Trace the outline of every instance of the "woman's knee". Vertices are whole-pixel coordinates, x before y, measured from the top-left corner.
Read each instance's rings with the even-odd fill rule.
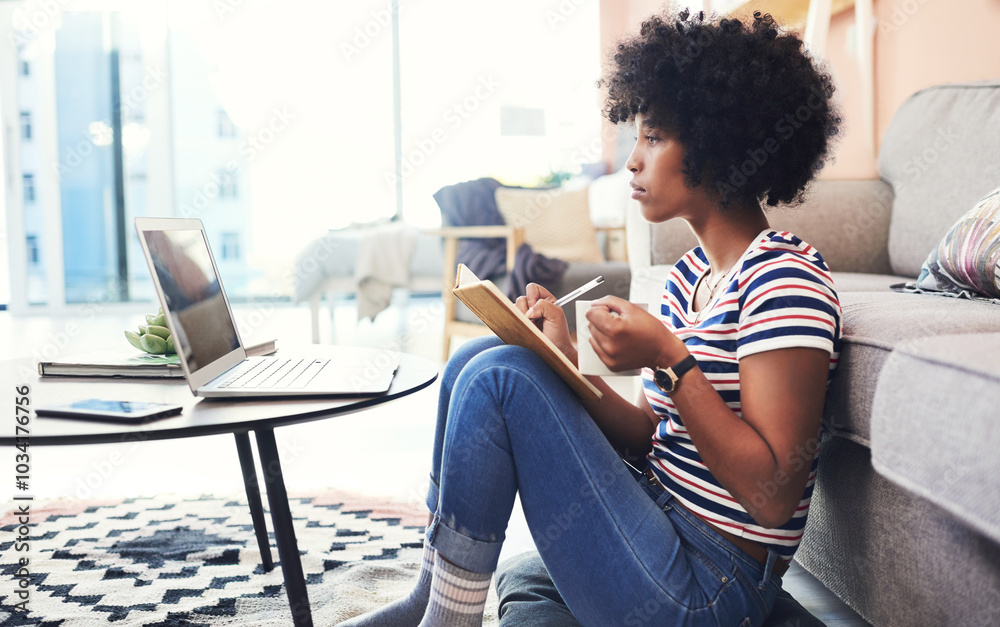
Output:
[[[502,390],[514,387],[519,388],[521,394],[531,394],[532,388],[538,393],[547,395],[551,385],[558,384],[558,378],[547,364],[529,349],[514,345],[506,345],[502,343],[498,346],[487,347],[470,356],[462,366],[461,371],[455,373],[454,385],[456,390],[462,388],[467,390],[474,385],[478,388],[488,381],[488,387],[495,388],[494,392],[503,396]],[[520,385],[529,380],[533,384],[526,388]]]
[[[469,361],[481,353],[504,344],[497,336],[485,336],[472,339],[462,344],[453,354],[448,360],[444,372],[443,377],[448,380],[454,380]]]
[[[465,365],[471,370],[481,371],[493,368],[501,368],[513,370],[527,374],[533,378],[552,371],[550,367],[535,353],[530,349],[515,345],[508,345],[498,341],[496,345],[489,345],[470,356]]]
[[[536,430],[551,426],[561,431],[560,421],[574,413],[576,407],[580,407],[578,398],[559,376],[537,355],[529,349],[512,345],[504,345],[490,350],[481,352],[468,361],[454,385],[455,395],[465,402],[498,404],[501,416],[508,429],[518,429],[520,425]]]

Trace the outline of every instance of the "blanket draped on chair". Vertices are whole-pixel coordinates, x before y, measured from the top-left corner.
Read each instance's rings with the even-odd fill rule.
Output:
[[[444,187],[435,193],[434,197],[441,211],[443,224],[447,226],[488,226],[506,224],[497,207],[494,192],[502,184],[491,178],[481,178]],[[519,247],[507,288],[507,294],[512,300],[524,293],[528,283],[534,282],[551,289],[560,282],[568,262],[535,253],[526,242]],[[504,274],[506,267],[506,242],[501,238],[461,239],[457,254],[457,261],[466,265],[476,276],[490,278]]]
[[[355,268],[355,278],[357,285],[357,298],[358,320],[370,318],[374,321],[377,314],[386,309],[390,305],[393,289],[405,287],[409,284],[411,264],[414,254],[419,229],[398,221],[371,227],[363,230],[358,245],[357,264]]]

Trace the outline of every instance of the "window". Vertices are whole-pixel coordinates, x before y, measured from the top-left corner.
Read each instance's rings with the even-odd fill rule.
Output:
[[[38,241],[38,235],[26,235],[26,243],[27,261],[30,266],[38,266],[40,262],[39,246]]]
[[[8,234],[22,243],[28,232],[59,250],[39,250],[39,265],[26,282],[16,265],[26,263],[22,254],[11,265],[12,306],[20,307],[154,298],[149,272],[130,225],[135,215],[200,216],[227,263],[226,288],[237,299],[290,291],[286,281],[298,251],[329,229],[392,217],[401,205],[404,220],[421,227],[441,224],[433,193],[444,185],[490,175],[509,184],[533,184],[549,172],[600,159],[600,113],[593,84],[599,73],[598,3],[564,2],[554,15],[531,0],[512,0],[510,7],[448,0],[367,0],[327,4],[312,0],[260,0],[221,15],[206,4],[160,0],[103,0],[67,11],[36,41],[24,21],[0,23],[0,32],[34,44],[28,47],[0,46],[0,64],[18,77],[3,102],[18,103],[9,114],[24,113],[4,155],[20,149],[24,192],[20,232]],[[393,73],[394,41],[390,6],[400,6],[398,80]],[[462,29],[469,23],[497,23],[492,29]],[[35,138],[34,114],[44,112],[41,129]],[[394,107],[394,79],[400,87],[399,112]],[[318,205],[327,208],[321,223],[314,218]],[[111,119],[117,103],[122,119]]]
[[[217,113],[217,133],[219,138],[236,138],[238,135],[238,129],[228,114],[225,110],[219,110]]]
[[[236,260],[240,259],[240,250],[239,233],[228,232],[230,233],[223,233],[222,236],[221,256],[223,260]]]
[[[217,170],[215,178],[219,188],[218,198],[238,198],[238,188],[236,175],[225,168]]]
[[[32,136],[31,112],[20,111],[21,135],[23,140],[30,140]]]
[[[382,188],[399,178],[402,186],[404,220],[425,228],[440,224],[440,212],[432,195],[443,186],[487,176],[512,185],[538,186],[553,172],[578,174],[584,164],[601,161],[601,117],[596,82],[600,75],[600,2],[539,2],[535,0],[513,0],[503,3],[470,3],[459,0],[422,0],[421,8],[400,18],[402,112],[401,163],[398,176],[386,176]],[[467,29],[459,27],[462,18],[489,24],[489,28]],[[406,32],[421,33],[421,37],[406,37]],[[509,45],[513,33],[517,44]]]
[[[32,203],[36,200],[35,191],[35,186],[34,175],[26,173],[27,174],[23,174],[23,197],[25,203]]]
[[[507,107],[501,106],[500,111],[500,136],[537,136],[542,137],[546,136],[545,127],[545,110],[541,108]]]

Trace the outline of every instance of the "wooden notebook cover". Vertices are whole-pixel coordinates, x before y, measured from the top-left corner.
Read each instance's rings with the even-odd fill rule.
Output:
[[[452,293],[484,322],[504,343],[525,347],[536,353],[584,400],[598,401],[602,396],[601,391],[585,378],[574,364],[519,309],[489,280],[480,280],[463,264],[458,264],[456,285]]]

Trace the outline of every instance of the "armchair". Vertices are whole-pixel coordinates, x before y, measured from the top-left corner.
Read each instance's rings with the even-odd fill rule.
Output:
[[[494,238],[499,237],[505,239],[507,252],[506,273],[500,279],[500,290],[505,289],[505,283],[513,269],[516,252],[524,242],[523,229],[505,225],[494,226],[446,227],[425,231],[426,234],[441,237],[443,241],[443,272],[442,295],[445,316],[443,333],[442,360],[447,361],[451,348],[451,340],[454,336],[465,337],[476,337],[490,333],[489,329],[459,301],[450,292],[455,285],[459,243],[461,239]],[[602,264],[570,264],[555,290],[556,295],[560,295],[599,275],[605,276],[605,284],[589,292],[587,298],[591,300],[611,294],[628,299],[630,282],[627,260],[606,262]],[[597,227],[598,231],[605,234],[609,241],[620,234],[624,234],[625,226],[617,227]],[[575,332],[575,308],[569,307],[566,312],[571,331]]]
[[[607,261],[599,243],[603,236],[606,251],[611,248],[608,244],[624,237],[624,226],[593,227],[589,213],[588,190],[530,190],[505,188],[508,204],[498,209],[499,183],[491,179],[480,179],[446,187],[435,194],[445,226],[427,233],[443,237],[444,259],[442,294],[445,310],[442,356],[446,361],[451,351],[451,340],[455,335],[474,337],[490,332],[473,313],[451,295],[457,264],[464,261],[479,277],[491,279],[503,291],[509,294],[521,292],[526,282],[536,282],[544,285],[558,297],[600,275],[606,279],[602,285],[588,293],[588,300],[610,295],[629,298],[630,269],[626,260]],[[577,229],[592,243],[592,256],[564,261],[546,249],[545,238],[553,230],[559,230],[561,250],[571,250],[574,242],[585,243],[580,239],[574,239]],[[575,330],[575,307],[565,309],[571,332]],[[574,235],[567,236],[567,227],[574,228]]]
[[[447,227],[425,231],[430,235],[439,235],[443,240],[443,270],[442,299],[444,303],[444,319],[442,360],[446,362],[450,354],[451,339],[454,335],[473,337],[484,335],[490,332],[484,324],[457,318],[457,308],[458,302],[451,290],[455,285],[459,243],[460,239],[489,238],[503,238],[506,243],[506,271],[508,275],[513,269],[517,250],[523,242],[523,229],[505,225],[493,225],[491,226]]]

